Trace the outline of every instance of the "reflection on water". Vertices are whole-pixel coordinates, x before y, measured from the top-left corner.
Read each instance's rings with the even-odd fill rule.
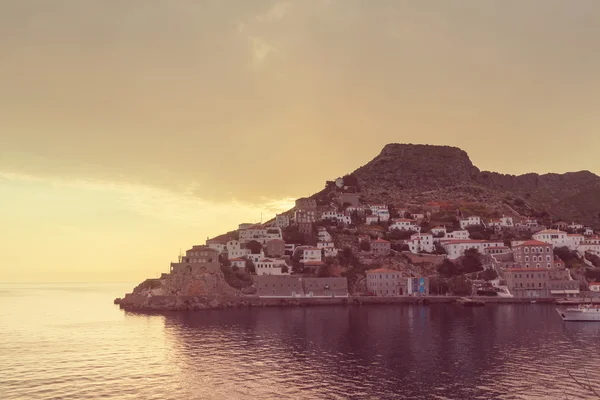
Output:
[[[568,370],[580,380],[593,376],[600,366],[599,323],[563,323],[551,305],[508,305],[467,308],[456,306],[386,306],[247,309],[177,313],[150,316],[124,313],[110,302],[126,289],[117,285],[105,285],[47,288],[0,285],[0,371],[0,391],[2,399],[97,399],[248,399],[374,399],[387,398],[476,399],[593,398],[568,377]]]

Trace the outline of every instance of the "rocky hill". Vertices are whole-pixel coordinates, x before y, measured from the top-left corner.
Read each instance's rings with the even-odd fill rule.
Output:
[[[562,174],[547,174],[541,175],[532,173],[518,176],[482,171],[473,165],[466,152],[456,147],[406,144],[387,144],[380,154],[367,164],[357,169],[353,174],[358,179],[361,195],[365,201],[392,204],[402,206],[424,204],[430,201],[447,201],[458,204],[482,203],[492,209],[509,209],[523,215],[548,215],[555,220],[576,221],[596,227],[600,225],[600,177],[588,171],[584,171]]]

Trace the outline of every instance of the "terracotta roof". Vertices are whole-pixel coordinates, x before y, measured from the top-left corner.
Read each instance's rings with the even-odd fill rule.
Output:
[[[441,241],[445,243],[443,244],[452,244],[471,243],[483,243],[487,241],[483,240],[468,240],[464,239],[466,240],[443,240]]]
[[[508,249],[508,247],[506,246],[491,246],[493,247],[488,247],[484,250],[491,249]]]
[[[233,259],[229,259],[229,261],[246,261],[242,258],[231,258]]]
[[[510,268],[512,269],[507,269],[507,271],[514,272],[533,272],[548,271],[548,269],[544,268]]]
[[[588,286],[599,286],[600,284],[600,282],[592,282],[588,283]]]
[[[413,223],[417,221],[415,221],[410,219],[404,218],[397,218],[399,219],[394,219],[393,222],[409,222]]]
[[[401,271],[389,269],[387,268],[377,268],[379,269],[374,269],[365,271],[365,273],[401,273]]]
[[[550,244],[536,240],[529,240],[513,247],[532,246],[546,246],[550,245]]]
[[[566,232],[555,229],[547,229],[540,231],[536,233],[536,235],[538,234],[542,234],[542,233],[546,234],[551,233],[566,233]]]
[[[575,237],[575,236],[579,237],[583,237],[583,235],[579,234],[567,234],[567,236],[571,237]]]
[[[373,242],[375,243],[390,243],[389,241],[382,239],[378,239]]]

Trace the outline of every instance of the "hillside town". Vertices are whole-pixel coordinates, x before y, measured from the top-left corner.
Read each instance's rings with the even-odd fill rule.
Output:
[[[169,294],[195,295],[217,290],[218,278],[211,283],[181,285],[184,280],[212,273],[222,273],[227,284],[236,295],[250,295],[262,298],[308,298],[347,297],[352,295],[385,297],[441,295],[474,295],[527,298],[574,297],[599,293],[600,238],[592,228],[574,221],[553,221],[547,214],[540,217],[518,215],[508,204],[503,210],[488,210],[485,205],[432,201],[421,204],[387,204],[365,201],[352,174],[327,183],[325,190],[311,197],[296,200],[294,208],[264,223],[241,223],[236,230],[206,240],[206,244],[194,246],[179,257],[162,280],[177,281],[181,284],[171,288]],[[145,287],[145,294],[165,294],[167,285]]]

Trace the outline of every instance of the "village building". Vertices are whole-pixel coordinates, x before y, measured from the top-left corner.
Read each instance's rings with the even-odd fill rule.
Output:
[[[578,245],[577,250],[580,254],[585,254],[586,252],[590,252],[597,255],[600,254],[600,237],[596,236],[589,236]]]
[[[490,247],[484,248],[484,254],[489,255],[500,255],[509,254],[511,253],[511,249],[509,247],[505,246],[492,246],[494,247]]]
[[[380,222],[379,216],[375,215],[367,215],[365,219],[366,224],[376,224]]]
[[[348,292],[347,279],[339,277],[315,278],[300,277],[295,275],[289,276],[263,275],[255,278],[257,294],[260,298],[317,298],[348,297]]]
[[[587,226],[583,228],[584,232],[582,233],[586,236],[590,236],[594,235],[594,232],[592,228]]]
[[[572,278],[568,269],[560,268],[554,268],[549,271],[549,276],[548,287],[550,296],[567,297],[574,297],[578,296],[580,292],[579,287],[579,281]]]
[[[238,270],[243,272],[244,271],[246,270],[246,260],[242,258],[232,258],[234,259],[229,259],[230,264],[232,268],[237,267]]]
[[[549,268],[511,268],[506,270],[503,273],[509,292],[515,297],[530,297],[534,298],[539,297],[548,297]]]
[[[411,235],[411,239],[405,242],[409,247],[410,251],[413,253],[428,252],[432,252],[434,249],[433,235],[430,233],[416,233]]]
[[[440,239],[436,238],[435,237],[436,241],[447,240],[469,240],[470,236],[470,233],[466,230],[458,230],[450,232],[446,232],[445,236]]]
[[[554,268],[554,260],[553,245],[551,244],[535,240],[524,241],[522,244],[513,247],[514,258],[516,263],[522,268]]]
[[[238,225],[238,229],[240,230],[244,230],[255,226],[259,226],[261,224],[255,223],[242,223]]]
[[[309,222],[304,222],[302,223],[298,223],[298,231],[303,234],[307,236],[312,234],[313,230],[313,224]]]
[[[569,229],[573,231],[577,231],[582,230],[584,229],[584,225],[577,223],[573,222],[567,226],[567,229]]]
[[[426,217],[425,214],[419,213],[412,213],[411,215],[410,213],[410,218],[418,222],[424,221]]]
[[[282,233],[281,228],[277,227],[254,226],[246,229],[239,230],[239,243],[245,244],[252,240],[256,241],[262,245],[265,245],[267,241],[275,239],[282,239]]]
[[[285,255],[292,256],[294,252],[297,245],[292,243],[286,243],[285,246]]]
[[[314,210],[305,209],[302,209],[295,211],[294,216],[295,223],[299,224],[306,223],[313,223],[317,221],[317,213],[316,209]]]
[[[316,200],[315,199],[307,198],[300,198],[295,201],[295,207],[296,209],[307,210],[316,210],[317,206]]]
[[[228,258],[230,259],[235,258],[242,258],[246,256],[246,255],[250,253],[250,250],[245,248],[238,240],[232,240],[228,242],[227,241],[226,249]]]
[[[437,226],[431,229],[431,233],[435,236],[443,236],[445,235],[447,231],[445,226]]]
[[[478,216],[470,216],[466,218],[462,218],[459,220],[459,224],[461,229],[465,229],[468,227],[481,225],[481,218]]]
[[[254,263],[255,267],[256,275],[290,275],[290,269],[286,264],[285,260],[279,259],[262,259]]]
[[[290,226],[290,219],[288,215],[284,214],[277,214],[275,220],[275,226],[279,227],[280,228],[285,228]]]
[[[285,241],[281,239],[274,239],[267,241],[265,247],[264,246],[266,256],[268,257],[279,258],[285,255]]]
[[[389,226],[389,230],[391,231],[395,229],[402,230],[410,231],[419,232],[421,231],[421,227],[417,224],[417,222],[411,219],[401,218],[397,218],[399,219],[393,219],[391,224]]]
[[[266,257],[265,256],[263,249],[261,249],[259,253],[248,253],[246,257],[248,259],[254,263],[255,264]]]
[[[443,240],[439,243],[441,243],[445,250],[449,259],[455,259],[461,257],[465,251],[471,249],[475,249],[481,253],[481,254],[485,254],[485,249],[489,247],[496,247],[504,245],[503,241],[469,240]]]
[[[400,271],[383,268],[378,268],[380,269],[367,270],[365,274],[366,276],[366,281],[367,291],[371,294],[380,297],[390,297],[406,295],[407,293],[408,280],[404,277],[402,272]]]
[[[378,240],[371,241],[371,251],[373,254],[380,255],[387,255],[390,253],[391,249],[391,244],[389,241],[381,239],[376,239]]]
[[[325,257],[333,257],[337,256],[338,252],[338,248],[337,250],[333,242],[318,242],[317,244],[317,248],[321,250]]]
[[[329,242],[333,240],[331,235],[327,230],[325,227],[318,227],[317,234],[317,240],[321,242]]]
[[[218,251],[207,246],[198,245],[186,251],[186,255],[180,258],[179,262],[170,264],[170,273],[177,273],[183,270],[186,270],[193,274],[210,271],[215,272],[220,271],[219,253]]]
[[[558,230],[552,229],[547,229],[538,232],[532,235],[532,239],[551,244],[555,247],[561,247],[568,246],[569,240],[566,232]]]
[[[380,297],[394,297],[406,295],[429,295],[429,279],[422,277],[418,278],[404,277],[402,272],[384,268],[379,269],[367,270],[365,274],[367,282],[367,289],[370,294]]]
[[[304,264],[311,262],[321,262],[322,260],[322,250],[316,247],[306,246],[302,246],[298,249],[302,249],[302,257],[301,262]]]
[[[558,229],[556,230],[564,230],[568,229],[569,224],[563,221],[559,221],[552,225]]]

